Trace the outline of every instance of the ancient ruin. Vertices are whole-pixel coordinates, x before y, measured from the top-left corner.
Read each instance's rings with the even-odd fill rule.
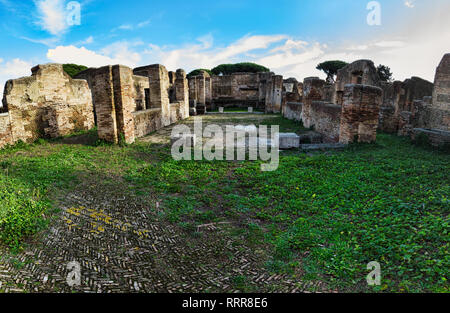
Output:
[[[447,145],[450,141],[449,125],[450,85],[450,54],[446,54],[437,69],[434,84],[418,77],[413,77],[402,82],[398,81],[391,83],[380,81],[373,62],[368,60],[359,60],[339,70],[335,84],[331,85],[316,77],[306,78],[303,83],[301,96],[299,101],[283,101],[283,116],[289,119],[302,121],[305,127],[312,128],[323,136],[324,142],[331,142],[350,143],[355,141],[362,142],[372,142],[376,140],[376,134],[377,130],[402,136],[408,136],[415,140],[420,134],[425,135],[430,143],[435,146]],[[282,98],[287,98],[287,92]]]
[[[191,116],[222,108],[232,107],[256,109],[268,113],[280,113],[286,118],[302,122],[305,127],[314,130],[323,143],[375,142],[377,130],[409,137],[415,140],[419,136],[425,136],[435,146],[446,144],[450,141],[450,54],[446,54],[437,68],[434,84],[417,77],[391,83],[380,81],[374,63],[369,60],[360,60],[352,63],[338,71],[336,82],[331,84],[317,77],[309,77],[300,82],[293,78],[286,79],[271,72],[251,73],[235,73],[231,75],[212,76],[204,71],[188,79],[184,70],[170,72],[162,65],[156,64],[132,69],[122,65],[107,66],[88,69],[80,73],[73,79],[65,73],[61,64],[48,64],[35,66],[30,77],[11,80],[6,83],[0,120],[0,148],[21,141],[30,142],[42,137],[54,138],[97,127],[99,139],[114,143],[120,142],[133,143],[138,138]]]
[[[144,136],[160,128],[189,117],[188,88],[186,74],[183,70],[169,73],[163,65],[154,65],[133,69],[120,65],[92,68],[80,73],[73,79],[66,74],[60,64],[37,65],[32,71],[32,76],[8,81],[5,88],[3,103],[3,112],[0,116],[0,147],[20,141],[31,142],[40,137],[58,137],[65,136],[77,131],[90,130],[97,124],[99,139],[114,143],[121,141],[132,144],[136,138]]]
[[[283,77],[272,73],[235,73],[231,75],[211,76],[203,70],[200,75],[194,76],[189,78],[189,98],[192,110],[190,111],[195,114],[202,114],[209,110],[215,110],[219,107],[235,107],[246,108],[251,107],[262,110],[268,113],[281,113],[283,82]]]

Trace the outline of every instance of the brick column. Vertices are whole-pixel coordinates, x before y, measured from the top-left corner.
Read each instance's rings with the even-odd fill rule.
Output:
[[[184,70],[180,69],[179,68],[176,72],[176,79],[175,83],[176,93],[176,100],[182,103],[181,105],[182,111],[182,115],[183,119],[189,117],[189,93],[188,82],[186,78],[186,74]]]
[[[207,104],[206,103],[206,87],[205,76],[201,75],[200,75],[196,77],[197,94],[197,98],[198,104],[203,105]]]
[[[325,81],[320,79],[317,77],[310,77],[304,79],[303,88],[303,101],[302,116],[302,120],[304,127],[309,128],[313,126],[312,124],[311,107],[313,101],[321,101],[323,97],[323,89],[325,85]]]
[[[93,80],[92,89],[93,99],[97,116],[98,137],[103,140],[114,143],[118,142],[117,126],[113,87],[112,68],[111,66],[106,66],[100,68],[95,71]]]
[[[283,76],[277,75],[273,77],[273,96],[272,109],[272,113],[279,113],[281,112],[282,100],[283,80]]]
[[[134,85],[132,69],[121,65],[116,65],[112,67],[114,95],[114,100],[116,113],[117,129],[118,136],[123,135],[126,143],[133,143],[135,140],[135,130],[134,119],[132,113],[134,111],[135,103],[133,92]]]
[[[450,52],[444,56],[439,65],[436,71],[435,80],[435,85],[433,95],[431,118],[431,127],[434,128],[447,131],[450,131]]]
[[[170,104],[168,92],[169,84],[169,80],[168,73],[166,69],[163,65],[156,64],[148,67],[150,91],[150,101],[153,106],[161,108],[162,118],[162,125],[166,126],[170,125]]]
[[[377,87],[364,85],[357,85],[351,84],[345,86],[344,93],[344,100],[342,108],[341,124],[340,129],[340,142],[346,144],[356,142],[354,141],[368,143],[376,141],[377,130],[379,121],[379,114],[382,103],[382,97],[383,93],[382,89]]]

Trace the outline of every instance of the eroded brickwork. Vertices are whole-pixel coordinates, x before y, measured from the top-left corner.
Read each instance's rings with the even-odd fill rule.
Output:
[[[176,73],[176,79],[175,83],[176,87],[176,100],[181,103],[181,118],[184,119],[188,117],[189,117],[189,89],[188,82],[186,77],[186,73],[183,69],[178,69]]]
[[[303,103],[302,116],[302,120],[304,127],[309,128],[313,126],[314,124],[311,111],[312,109],[312,101],[322,101],[323,97],[323,88],[325,85],[325,81],[320,79],[317,77],[310,77],[304,79],[303,86]]]
[[[339,70],[337,76],[334,90],[333,95],[333,103],[340,105],[342,105],[343,101],[343,96],[346,84],[360,84],[380,87],[381,85],[379,77],[375,66],[373,62],[369,60],[359,60],[350,64]]]
[[[132,112],[135,111],[136,105],[135,98],[136,94],[134,86],[133,71],[128,67],[120,65],[116,65],[112,67],[114,98],[116,115],[117,129],[118,135],[127,143],[133,143],[135,140],[135,130]]]
[[[40,137],[57,137],[67,135],[75,131],[88,130],[95,126],[91,93],[86,81],[73,79],[64,72],[61,64],[46,64],[37,66],[32,69],[32,76],[8,81],[5,88],[3,103],[9,114],[10,130],[6,129],[11,135],[11,139],[5,139],[0,142],[1,146],[21,140],[25,142],[31,142]],[[7,138],[7,133],[0,135],[0,137]]]
[[[382,89],[374,86],[361,85],[357,84],[345,85],[342,109],[340,132],[340,142],[346,144],[356,142],[361,142],[368,143],[376,141],[376,137],[379,119],[379,113],[382,102]]]
[[[13,139],[11,129],[10,117],[8,112],[4,113],[0,113],[0,148],[4,147],[4,146],[13,144]]]
[[[431,118],[431,127],[437,129],[441,130],[450,131],[450,53],[444,56],[439,65],[436,71],[435,82],[435,86],[433,94],[433,110]]]

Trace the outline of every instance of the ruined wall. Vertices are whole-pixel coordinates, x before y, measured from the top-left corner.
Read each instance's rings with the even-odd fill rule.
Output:
[[[271,86],[271,82],[272,78],[275,74],[271,72],[259,72],[261,73],[257,73],[258,87],[258,106],[256,106],[260,109],[265,109],[267,90],[272,87]]]
[[[436,71],[435,80],[435,85],[433,95],[433,110],[430,123],[431,128],[437,129],[439,130],[450,131],[450,54],[446,54],[441,61]]]
[[[336,82],[334,86],[334,91],[332,96],[333,100],[332,102],[341,106],[343,102],[343,96],[346,84],[360,84],[372,86],[381,87],[381,85],[377,71],[375,66],[373,62],[369,60],[359,60],[350,64],[339,70],[337,75]]]
[[[222,107],[257,107],[259,102],[259,80],[258,74],[250,73],[235,73],[231,75],[215,76],[211,77],[212,87],[212,101],[215,107],[221,106]]]
[[[1,113],[0,116],[0,148],[2,148],[7,145],[11,145],[14,143],[13,140],[11,129],[10,117],[8,112],[6,113]]]
[[[134,98],[135,102],[134,111],[140,111],[144,110],[149,109],[151,108],[150,101],[149,85],[149,81],[147,77],[135,75],[133,75],[134,87]]]
[[[302,108],[303,104],[299,102],[288,102],[284,105],[283,110],[283,117],[288,118],[286,119],[297,121],[301,121],[302,112]]]
[[[133,114],[135,129],[135,133],[136,137],[143,137],[163,127],[161,121],[162,121],[161,110],[160,108],[153,108],[155,109],[150,109],[142,111],[138,111],[131,113]]]
[[[413,77],[402,82],[398,81],[392,83],[382,82],[381,87],[383,90],[383,103],[380,112],[379,129],[388,133],[397,133],[403,135],[408,133],[413,129],[410,127],[427,127],[430,123],[430,117],[427,112],[427,100],[432,95],[433,87],[432,83],[418,77]],[[405,120],[406,114],[401,114],[404,112],[411,112],[411,119],[409,122]],[[423,101],[421,105],[416,101]],[[408,127],[408,129],[401,129],[404,127]]]
[[[302,93],[300,93],[300,90],[302,90],[302,87],[299,87],[299,82],[294,78],[290,78],[288,79],[283,81],[282,105],[282,115],[284,116],[289,115],[292,111],[291,109],[287,107],[287,103],[297,103],[302,101]]]
[[[40,137],[55,137],[64,136],[76,131],[91,129],[94,125],[94,119],[92,99],[90,90],[86,81],[73,79],[63,71],[62,64],[47,64],[35,66],[32,70],[32,76],[8,81],[6,85],[3,100],[5,108],[9,113],[12,140],[7,140],[11,143],[19,141],[31,142]]]
[[[340,127],[342,108],[341,106],[330,103],[323,101],[312,101],[310,109],[310,120],[311,126],[316,131],[320,133],[324,136],[324,141],[329,142],[338,142],[340,135]]]
[[[178,70],[174,72],[168,72],[164,66],[157,64],[133,69],[122,65],[108,66],[97,69],[90,69],[77,75],[89,82],[97,114],[97,121],[99,138],[111,142],[117,143],[122,138],[128,143],[134,142],[135,138],[144,136],[151,132],[189,116],[189,91],[188,84],[184,70]]]
[[[281,113],[282,108],[283,86],[283,76],[278,75],[274,75],[268,83],[266,90],[265,109],[266,113]]]
[[[312,118],[312,114],[311,109],[313,101],[323,101],[323,88],[325,85],[325,81],[320,79],[317,77],[310,77],[304,79],[303,86],[303,103],[302,116],[302,120],[304,127],[309,128],[313,126],[314,122]]]
[[[381,88],[373,86],[349,84],[345,86],[342,109],[340,132],[340,142],[346,144],[354,142],[364,142],[368,143],[376,141],[376,137],[379,120],[379,113],[382,102],[382,96],[383,92]]]

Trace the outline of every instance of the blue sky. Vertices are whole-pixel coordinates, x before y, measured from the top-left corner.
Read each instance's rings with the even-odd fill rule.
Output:
[[[6,79],[29,75],[31,66],[40,63],[56,62],[61,63],[68,62],[94,66],[119,63],[130,66],[161,63],[171,70],[182,68],[188,71],[199,67],[210,68],[221,63],[247,61],[262,63],[281,75],[302,79],[309,76],[324,76],[314,68],[320,62],[331,59],[341,59],[349,62],[363,58],[368,58],[391,67],[397,79],[404,79],[413,75],[433,80],[434,72],[443,54],[450,51],[450,4],[448,0],[380,0],[381,25],[368,26],[367,17],[373,10],[367,9],[369,0],[282,0],[276,1],[256,0],[197,0],[187,1],[131,0],[127,1],[81,0],[81,25],[69,25],[66,21],[69,11],[65,8],[70,1],[62,0],[34,0],[24,1],[0,0],[0,82],[2,86]]]

